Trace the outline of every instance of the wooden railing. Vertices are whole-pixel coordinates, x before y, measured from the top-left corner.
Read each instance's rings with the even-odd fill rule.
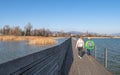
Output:
[[[70,38],[64,42],[63,43],[58,45],[45,50],[43,50],[39,52],[28,55],[27,56],[16,59],[2,64],[0,64],[0,75],[67,75],[68,73],[73,60],[72,48],[71,44],[71,40]]]

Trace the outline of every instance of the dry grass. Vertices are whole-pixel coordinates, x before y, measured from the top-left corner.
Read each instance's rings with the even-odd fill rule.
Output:
[[[52,38],[36,38],[38,39],[29,40],[29,44],[39,45],[43,45],[44,46],[45,45],[49,45],[57,43],[55,42],[57,41]]]
[[[50,37],[45,37],[31,36],[0,36],[0,41],[21,41],[28,40],[28,44],[29,44],[33,45],[31,44],[38,45],[51,45],[56,43],[56,40],[54,38]]]
[[[25,38],[16,36],[0,36],[0,41],[21,41],[25,40]]]

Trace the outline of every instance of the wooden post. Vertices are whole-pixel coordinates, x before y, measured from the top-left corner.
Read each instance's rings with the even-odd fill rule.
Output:
[[[106,69],[107,67],[107,48],[105,48],[104,53],[104,65]]]
[[[95,45],[94,54],[95,60],[96,58],[96,47]]]

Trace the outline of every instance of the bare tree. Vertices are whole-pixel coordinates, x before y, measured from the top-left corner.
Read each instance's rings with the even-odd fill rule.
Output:
[[[47,38],[48,36],[52,36],[52,32],[48,29],[45,30],[46,34]]]
[[[3,28],[3,34],[5,35],[9,35],[10,31],[10,26],[9,25],[5,25]]]
[[[43,29],[45,28],[41,29],[35,29],[31,31],[31,35],[38,36],[47,36],[45,37],[49,36],[52,36],[52,32],[48,29]]]
[[[38,36],[40,36],[39,31],[38,29],[35,29],[31,31],[31,35]]]
[[[0,35],[4,34],[3,33],[3,31],[4,30],[0,29]]]
[[[13,35],[19,36],[22,35],[22,31],[19,26],[15,26],[17,27],[11,28],[10,34]]]
[[[26,36],[30,36],[31,35],[31,31],[32,27],[31,23],[28,23],[25,27],[25,34]]]

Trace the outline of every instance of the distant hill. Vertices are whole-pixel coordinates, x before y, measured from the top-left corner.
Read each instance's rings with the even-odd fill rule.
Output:
[[[67,33],[76,34],[87,34],[84,32],[75,31],[71,31]],[[99,34],[94,32],[93,32],[89,32],[89,34]]]
[[[71,31],[66,33],[77,34],[81,34],[83,32],[75,31]]]
[[[120,33],[116,33],[114,34],[110,34],[113,36],[120,36]]]
[[[64,32],[67,33],[75,35],[80,35],[78,34],[86,35],[86,32],[74,31],[70,31],[68,32]],[[96,35],[103,35],[105,34],[94,33],[96,32],[89,32],[89,34]],[[53,31],[53,33],[58,33],[60,31]]]

